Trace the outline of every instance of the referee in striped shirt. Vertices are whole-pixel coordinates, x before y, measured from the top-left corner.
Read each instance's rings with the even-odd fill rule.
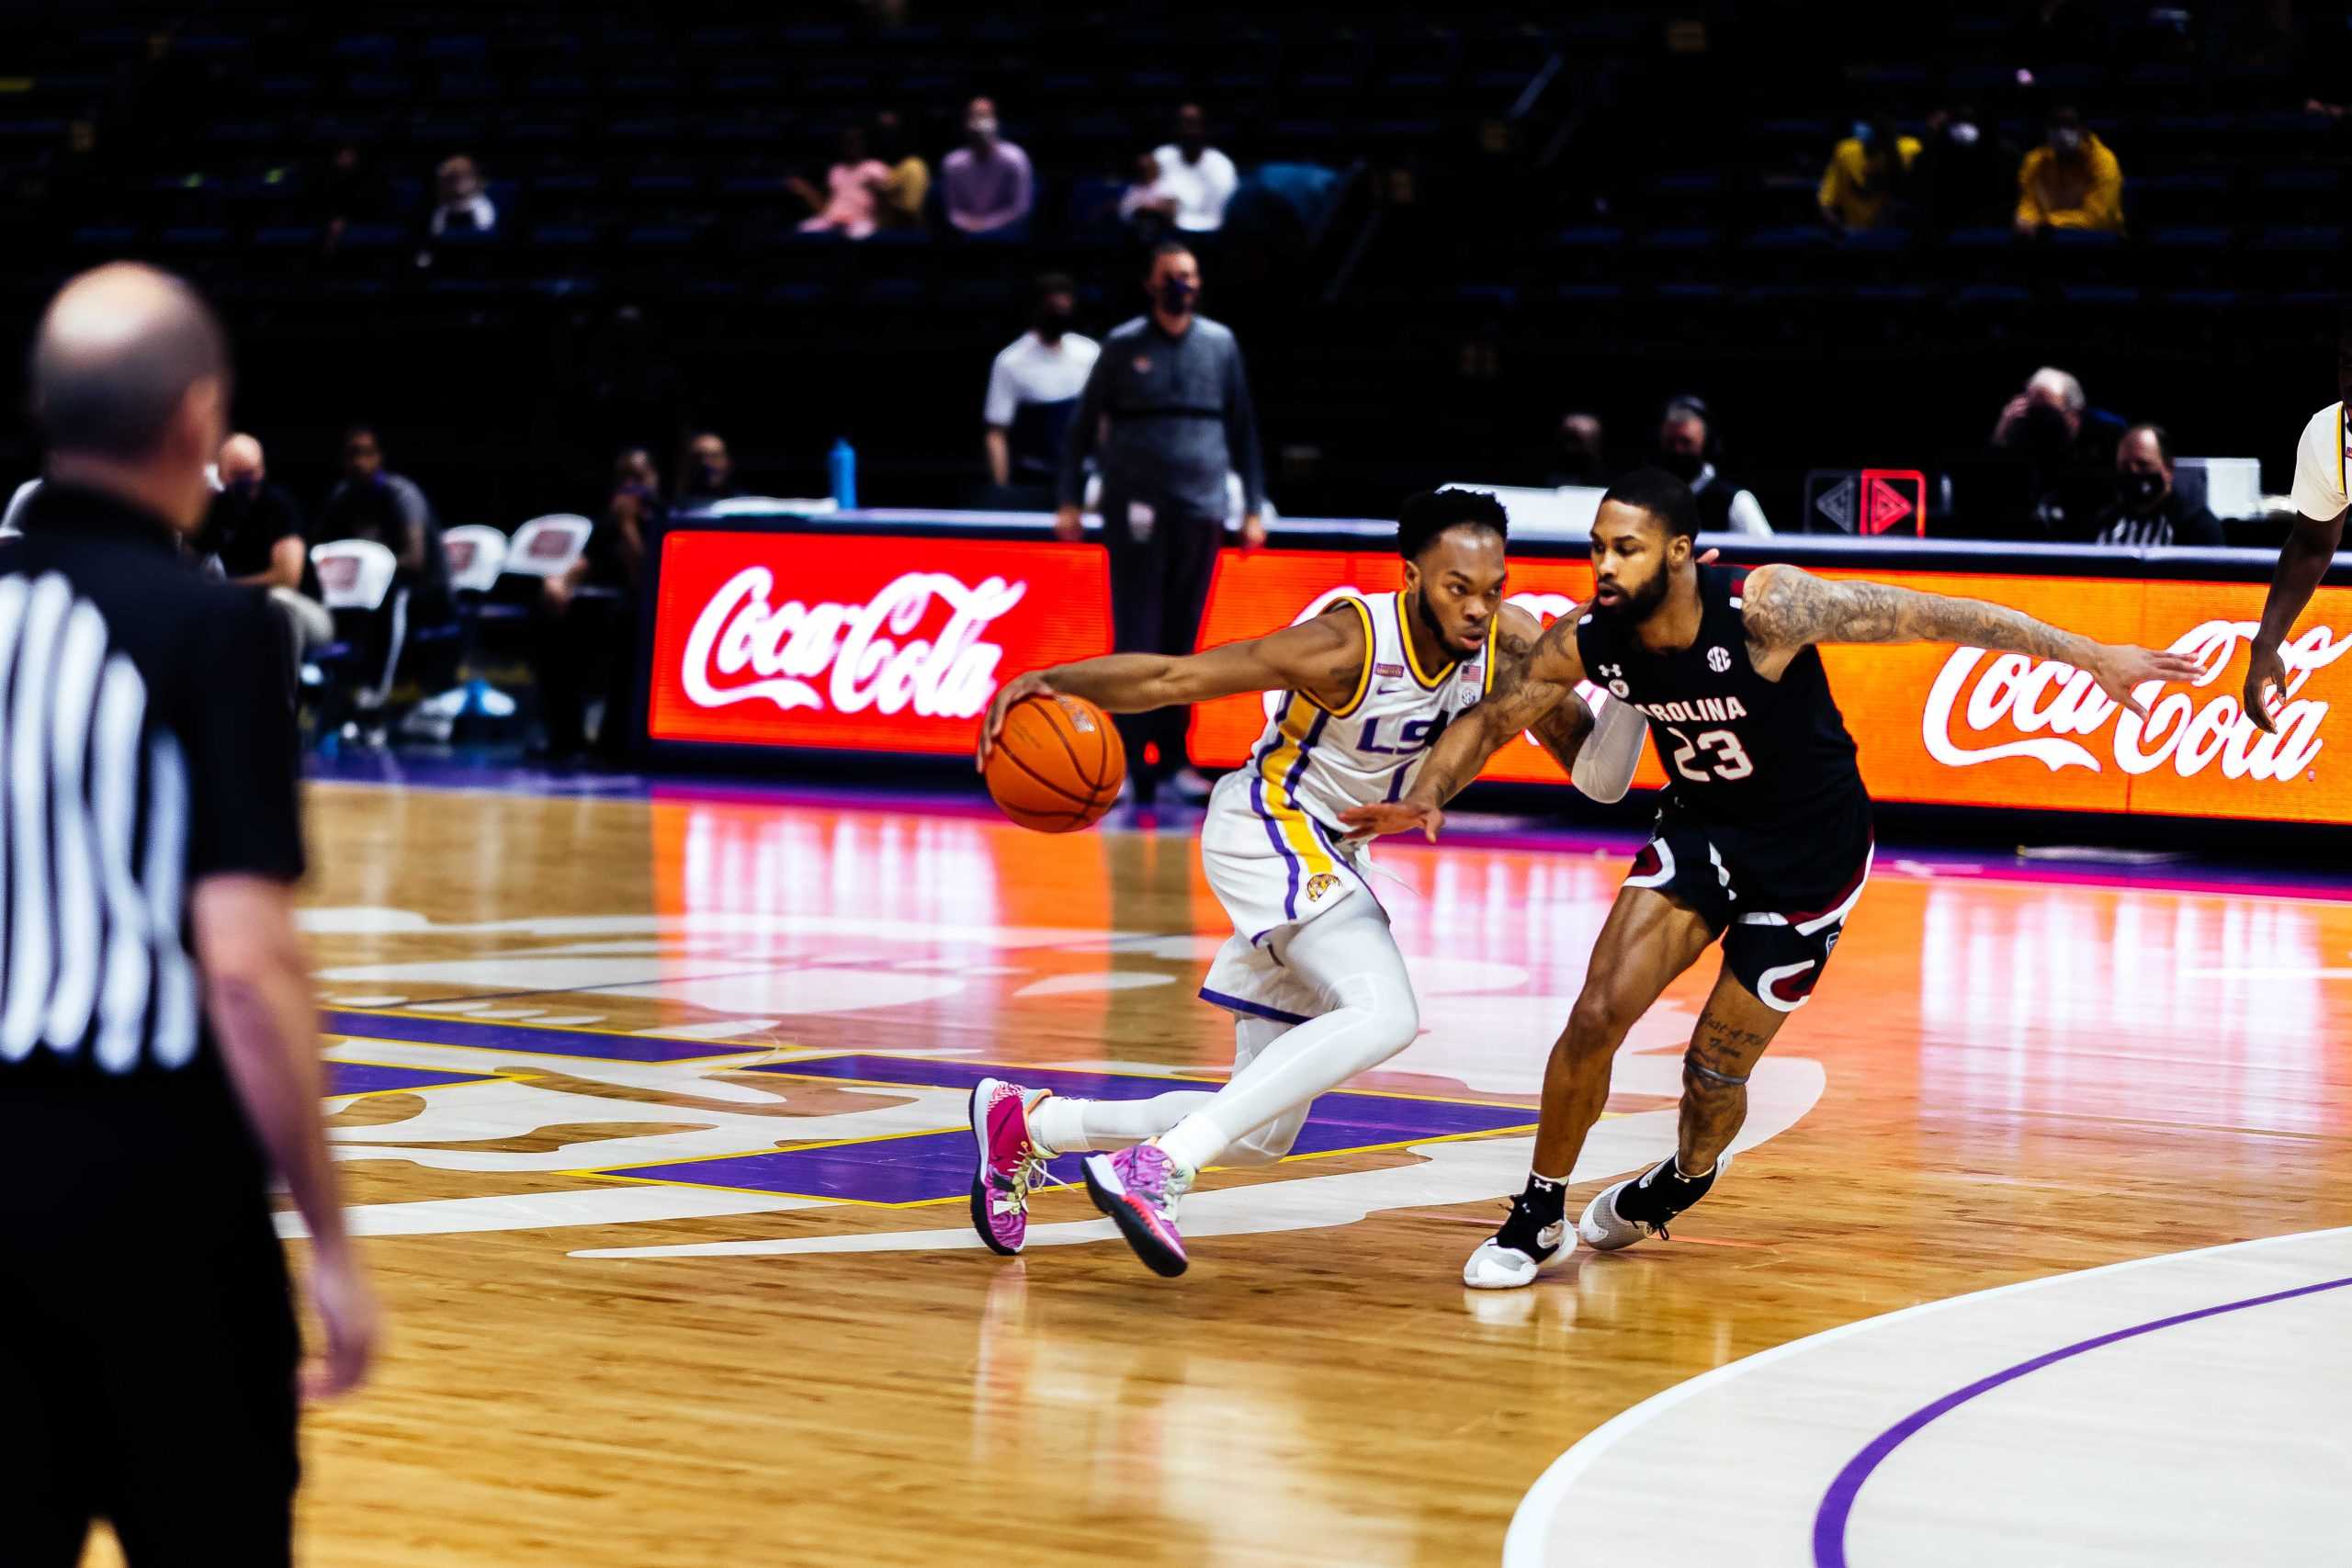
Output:
[[[289,1563],[299,1393],[334,1393],[362,1380],[376,1335],[376,1305],[345,1233],[323,1138],[315,1012],[291,904],[303,866],[291,718],[279,694],[279,642],[261,592],[206,582],[181,564],[180,539],[202,523],[209,493],[204,468],[225,434],[231,373],[221,328],[185,283],[140,265],[112,265],[72,279],[45,311],[31,358],[31,402],[49,442],[48,481],[0,551],[0,1561],[32,1568],[75,1564],[93,1518],[108,1519],[131,1565]],[[267,1186],[283,1176],[314,1239],[310,1291],[324,1332],[321,1362],[298,1373],[299,1335]]]

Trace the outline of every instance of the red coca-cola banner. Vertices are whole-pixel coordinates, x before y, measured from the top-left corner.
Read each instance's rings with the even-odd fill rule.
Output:
[[[1106,556],[1098,546],[899,538],[762,532],[673,531],[663,539],[649,687],[649,733],[655,741],[749,744],[899,752],[968,751],[978,718],[1001,681],[1026,669],[1102,654],[1111,649]]]
[[[2262,595],[2261,584],[1872,570],[1824,572],[1999,602],[2106,641],[2133,641],[2191,654],[2203,669],[2196,683],[2142,693],[2152,710],[2144,722],[2105,697],[2077,671],[2042,660],[1935,645],[1828,647],[1823,656],[1876,798],[2005,809],[2066,809],[2352,824],[2352,730],[2342,699],[2352,693],[2352,589],[2322,589],[2283,658],[2290,673],[2277,737],[2261,734],[2240,714],[2237,695]],[[650,726],[653,739],[951,754],[967,750],[989,695],[1012,673],[1104,652],[1110,646],[1107,564],[1098,546],[774,533],[679,532],[665,541],[652,655]],[[1310,613],[1337,592],[1381,592],[1397,586],[1401,569],[1393,552],[1227,551],[1218,564],[1201,637],[1204,647],[1265,633]],[[1194,760],[1213,767],[1239,763],[1264,725],[1264,701],[1248,694],[1199,706],[1190,738]],[[1510,597],[1547,623],[1589,592],[1590,567],[1576,559],[1513,559]],[[1566,785],[1555,765],[1531,741],[1498,753],[1486,776]],[[1659,760],[1645,755],[1634,784],[1663,785]]]

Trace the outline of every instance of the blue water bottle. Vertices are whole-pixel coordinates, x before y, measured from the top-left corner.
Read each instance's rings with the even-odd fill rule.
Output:
[[[837,438],[831,450],[829,461],[833,500],[839,509],[848,510],[856,508],[856,453],[846,437]]]

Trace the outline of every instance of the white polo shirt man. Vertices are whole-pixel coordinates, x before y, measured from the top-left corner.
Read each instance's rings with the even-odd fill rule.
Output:
[[[1081,334],[1065,331],[1050,340],[1033,328],[1000,352],[994,359],[984,401],[984,422],[990,434],[990,453],[992,465],[1002,451],[1008,462],[1007,472],[997,477],[1000,484],[1024,479],[1041,483],[1056,464],[1058,448],[1036,451],[999,445],[1016,441],[1023,433],[1016,428],[1023,404],[1077,404],[1101,352],[1097,342]],[[1059,426],[1051,432],[1057,441]]]

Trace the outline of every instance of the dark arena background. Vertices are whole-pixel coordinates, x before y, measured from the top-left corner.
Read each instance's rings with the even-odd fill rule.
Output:
[[[386,1329],[366,1385],[303,1411],[296,1559],[360,1568],[702,1568],[707,1564],[1592,1565],[2308,1564],[2338,1560],[2352,1469],[2352,561],[2338,556],[2352,373],[2352,11],[2301,0],[1959,0],[1951,6],[962,4],[270,5],[0,9],[0,305],[25,351],[69,277],[128,260],[187,279],[232,342],[234,393],[188,568],[268,590],[301,749],[309,870],[295,899],[318,1003],[327,1145]],[[1608,1019],[1621,899],[1688,909],[1650,825],[1747,763],[1724,702],[1652,703],[1594,662],[1577,699],[1641,753],[1628,789],[1579,791],[1538,735],[1505,740],[1432,844],[1408,831],[1359,859],[1315,770],[1400,758],[1359,804],[1400,802],[1437,746],[1513,682],[1508,627],[1452,643],[1431,596],[1467,535],[1533,627],[1617,609],[1627,483],[1678,479],[1748,637],[1686,661],[1755,675],[1764,567],[1976,602],[2065,630],[1813,637],[1876,813],[1859,895],[1769,904],[1719,855],[1725,931],[1786,926],[1823,943],[1741,997],[1788,1020],[1743,1078],[1713,1073],[1715,958]],[[1046,1144],[1047,1104],[1208,1099],[1353,1002],[1235,1003],[1228,936],[1264,969],[1330,887],[1381,908],[1417,1003],[1385,1052],[1194,1172],[1170,1280],[1081,1151]],[[1350,649],[1336,696],[1283,671],[1119,723],[1125,774],[1070,755],[1069,834],[1016,826],[972,767],[991,705],[1018,676],[1123,651],[1165,666],[1322,616]],[[1615,1053],[1599,1119],[1559,1176],[1571,1240],[1520,1289],[1464,1270],[1538,1167],[1547,1069],[1599,1028]],[[1595,1241],[1586,1205],[1685,1155],[1710,1083],[1745,1095],[1720,1189],[1623,1251]],[[28,389],[0,413],[0,493],[70,489]],[[40,765],[0,758],[12,930],[28,929]],[[1471,519],[1399,555],[1407,499],[1445,486],[1500,502],[1508,546]],[[1272,868],[1271,930],[1219,878],[1221,815]],[[2196,666],[2119,705],[2101,660],[2143,647]],[[1023,1087],[1020,1180],[989,1178],[994,1085]],[[281,1183],[270,1199],[302,1301],[312,1231]],[[12,758],[45,707],[0,665]],[[2245,707],[2263,660],[2277,660],[2275,734]],[[0,1562],[39,1562],[29,1529],[0,1512]],[[201,1523],[149,1562],[209,1562]],[[70,1563],[126,1561],[105,1524]]]

